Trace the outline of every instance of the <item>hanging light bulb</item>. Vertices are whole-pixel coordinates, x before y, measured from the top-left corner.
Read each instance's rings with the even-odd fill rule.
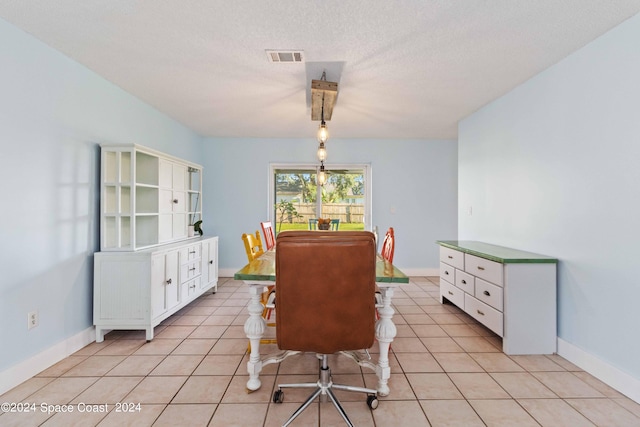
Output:
[[[327,152],[325,147],[324,142],[320,142],[320,144],[317,151],[317,156],[319,161],[324,162],[326,159]]]
[[[317,138],[320,143],[325,143],[328,139],[329,135],[328,130],[326,123],[323,118],[319,127],[317,135]]]
[[[326,174],[323,162],[321,162],[321,165],[319,171],[317,175],[317,184],[321,186],[325,185],[327,181],[327,174]]]

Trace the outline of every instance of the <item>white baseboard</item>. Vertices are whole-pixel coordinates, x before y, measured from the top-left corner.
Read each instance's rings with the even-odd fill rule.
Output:
[[[636,402],[640,404],[640,380],[599,359],[593,355],[576,346],[558,338],[558,354],[569,361]]]
[[[400,268],[401,271],[406,275],[410,277],[423,276],[439,276],[439,268]],[[224,268],[220,268],[219,271],[219,277],[234,277],[235,272],[236,272],[241,268],[232,269]]]
[[[4,371],[0,372],[0,395],[6,392],[34,376],[91,343],[95,340],[95,329],[93,326],[65,340],[24,361],[19,363]]]

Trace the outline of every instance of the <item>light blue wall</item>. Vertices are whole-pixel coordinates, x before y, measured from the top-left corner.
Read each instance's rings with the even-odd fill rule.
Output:
[[[455,238],[457,234],[457,143],[452,140],[385,140],[341,139],[333,137],[327,143],[328,158],[327,167],[331,168],[331,163],[370,163],[372,170],[372,224],[377,225],[381,234],[390,226],[394,227],[397,242],[394,263],[405,269],[438,269],[438,251],[434,240]],[[316,138],[302,139],[234,139],[212,138],[204,141],[204,232],[221,236],[219,262],[222,269],[236,270],[246,264],[246,256],[241,240],[242,233],[254,231],[259,228],[259,222],[267,219],[270,212],[268,204],[269,163],[317,163],[315,155],[317,144]],[[393,206],[395,214],[390,213]]]
[[[99,163],[99,143],[138,143],[198,162],[202,145],[200,137],[92,72],[0,19],[0,193],[2,197],[0,212],[1,235],[0,256],[0,372],[92,326],[92,302],[93,252],[98,249]],[[27,312],[39,310],[40,326],[27,331]]]
[[[476,239],[559,257],[558,334],[560,338],[624,372],[640,380],[640,342],[638,331],[640,324],[640,280],[638,274],[640,213],[640,15],[637,15],[511,92],[461,122],[459,128],[459,238]],[[468,215],[468,206],[473,206],[473,216]]]

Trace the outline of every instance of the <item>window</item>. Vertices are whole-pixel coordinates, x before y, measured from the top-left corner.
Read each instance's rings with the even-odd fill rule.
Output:
[[[371,204],[370,165],[331,165],[327,168],[328,180],[324,187],[316,185],[316,165],[294,165],[272,164],[270,168],[270,195],[271,217],[277,231],[293,229],[309,229],[309,219],[325,218],[340,219],[339,230],[371,230]]]

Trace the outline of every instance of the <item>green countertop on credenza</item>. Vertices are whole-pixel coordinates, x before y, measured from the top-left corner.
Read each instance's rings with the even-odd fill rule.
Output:
[[[475,241],[443,240],[445,241],[436,241],[439,245],[483,258],[502,263],[558,263],[557,259],[552,257],[491,244]]]

